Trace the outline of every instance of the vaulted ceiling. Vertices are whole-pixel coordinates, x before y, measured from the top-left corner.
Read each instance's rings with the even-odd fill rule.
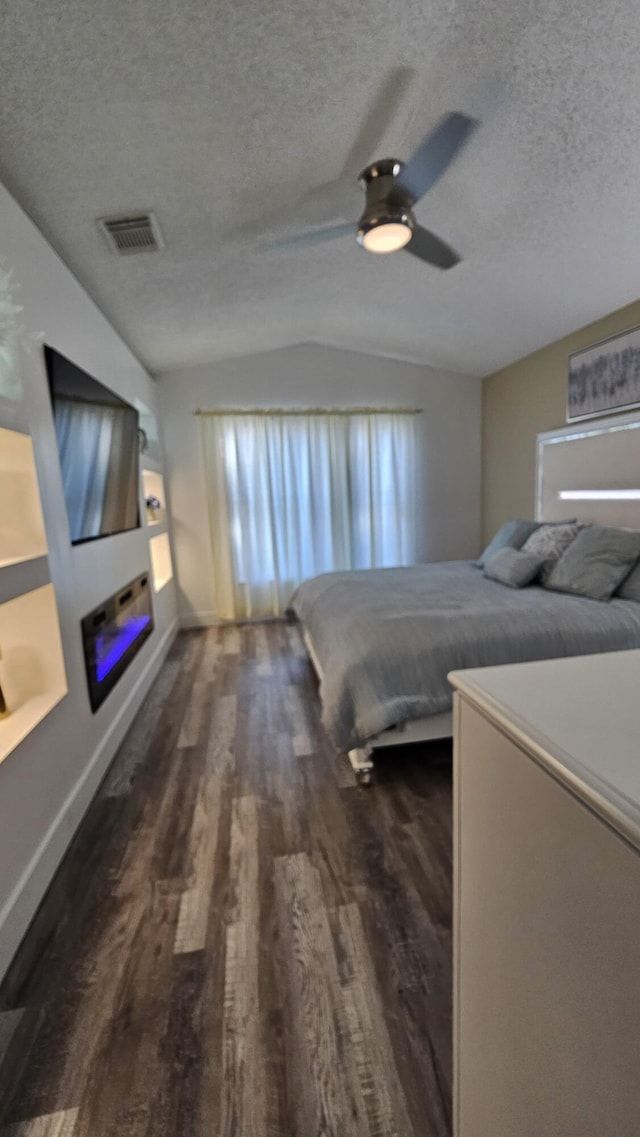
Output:
[[[395,0],[278,0],[108,0],[21,0],[5,8],[0,46],[0,176],[144,363],[154,372],[307,340],[406,358],[480,376],[640,296],[640,10],[633,0]],[[269,240],[331,216],[335,190],[320,189],[336,179],[334,220],[357,219],[362,197],[355,180],[361,164],[378,156],[406,157],[446,111],[461,110],[478,117],[482,125],[457,161],[416,209],[418,218],[459,250],[465,260],[446,273],[401,252],[388,257],[366,254],[349,238],[306,246],[276,247]],[[167,245],[161,253],[121,259],[109,252],[94,219],[144,209],[156,212]]]

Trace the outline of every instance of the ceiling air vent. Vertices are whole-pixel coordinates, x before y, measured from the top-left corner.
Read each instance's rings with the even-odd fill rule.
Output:
[[[154,214],[146,213],[128,217],[104,218],[97,221],[98,227],[105,237],[111,250],[120,255],[131,255],[146,252],[158,251],[163,248],[164,244],[157,220]]]

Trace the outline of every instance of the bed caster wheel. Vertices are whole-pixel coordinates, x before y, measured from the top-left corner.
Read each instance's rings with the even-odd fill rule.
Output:
[[[356,775],[358,784],[364,787],[368,787],[371,785],[372,777],[372,771],[368,770],[359,771]]]

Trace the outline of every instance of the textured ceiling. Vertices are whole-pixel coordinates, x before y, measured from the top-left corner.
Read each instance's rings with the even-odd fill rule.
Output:
[[[307,340],[412,359],[476,375],[486,373],[640,296],[640,8],[631,0],[405,0],[350,3],[346,0],[109,0],[23,0],[5,7],[0,52],[0,176],[146,365],[155,371]],[[288,206],[294,230],[314,205],[313,189],[344,175],[348,186],[363,155],[406,157],[443,113],[452,109],[476,114],[483,124],[459,160],[417,208],[417,217],[461,251],[465,261],[447,274],[402,253],[382,258],[363,253],[350,238],[307,248],[270,248],[263,237],[281,233]],[[110,254],[94,223],[96,217],[147,208],[156,211],[167,243],[162,254],[120,259]],[[400,97],[371,123],[377,95],[401,67]],[[358,215],[361,194],[354,182],[353,217]]]

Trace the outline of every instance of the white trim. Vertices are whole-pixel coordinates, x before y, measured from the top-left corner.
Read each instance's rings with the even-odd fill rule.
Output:
[[[180,613],[178,619],[180,628],[187,629],[202,627],[216,626],[222,622],[212,609],[211,611]]]
[[[582,425],[577,422],[573,422],[566,426],[541,432],[537,436],[538,443],[560,442],[567,439],[585,437],[601,433],[606,433],[629,428],[640,428],[640,417],[635,410],[634,412],[590,419],[589,421],[581,420]]]
[[[160,668],[177,632],[177,623],[175,619],[164,633],[145,669],[134,684],[78,779],[75,783],[15,884],[0,912],[0,978],[4,975],[71,841],[138,709]]]
[[[205,612],[182,613],[178,618],[180,628],[189,629],[214,626],[235,627],[250,624],[259,624],[284,620],[284,614],[273,616],[265,616],[249,617],[236,620],[219,618],[214,611],[204,611]]]

